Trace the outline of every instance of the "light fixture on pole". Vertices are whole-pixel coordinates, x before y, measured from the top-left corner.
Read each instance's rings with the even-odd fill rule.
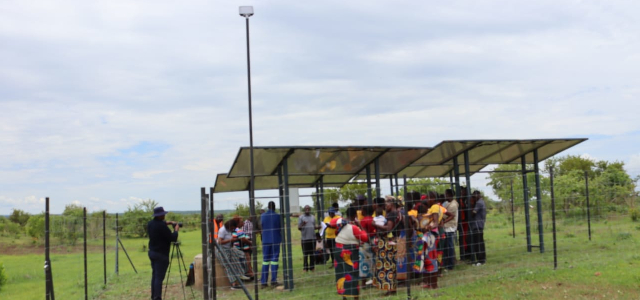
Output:
[[[239,6],[239,12],[240,16],[245,18],[246,22],[246,34],[247,56],[248,91],[249,128],[250,144],[250,172],[249,201],[251,220],[253,228],[257,228],[257,217],[255,209],[255,190],[254,165],[253,142],[252,119],[252,105],[251,82],[250,54],[249,23],[249,18],[254,15],[253,6]],[[252,245],[252,265],[254,273],[257,272],[257,249],[255,241]],[[257,277],[254,283],[255,300],[259,300],[258,285]],[[255,236],[253,233],[251,238],[255,240]]]

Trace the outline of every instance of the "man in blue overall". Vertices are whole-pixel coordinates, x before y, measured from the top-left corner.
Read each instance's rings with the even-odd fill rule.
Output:
[[[261,285],[263,288],[268,287],[269,268],[271,268],[271,286],[273,287],[278,286],[277,277],[279,255],[281,240],[281,232],[282,228],[280,215],[275,212],[275,202],[271,201],[268,204],[268,211],[261,215],[263,254],[263,262],[261,280]]]

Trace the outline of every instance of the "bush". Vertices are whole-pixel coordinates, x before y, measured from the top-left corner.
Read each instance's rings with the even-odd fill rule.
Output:
[[[38,214],[40,215],[35,215],[30,218],[29,219],[26,225],[26,231],[28,235],[37,240],[39,240],[44,236],[45,232],[45,218],[44,214]]]
[[[27,222],[30,217],[30,214],[26,212],[19,209],[13,209],[12,213],[9,217],[10,221],[18,224],[23,227],[24,226],[25,226]]]
[[[1,291],[6,284],[7,282],[7,276],[5,272],[5,269],[3,263],[0,262],[0,289]]]
[[[629,210],[630,216],[633,222],[634,221],[638,221],[640,218],[640,210],[636,208],[632,208],[630,209]]]

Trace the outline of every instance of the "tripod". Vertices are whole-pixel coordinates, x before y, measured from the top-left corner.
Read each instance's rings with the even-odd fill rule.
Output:
[[[171,267],[174,256],[174,254],[178,256],[177,258],[179,271],[180,273],[181,285],[183,293],[183,299],[186,299],[186,295],[184,286],[185,286],[183,277],[182,276],[182,267],[184,267],[186,277],[188,274],[187,269],[184,260],[182,252],[180,249],[180,242],[172,242],[173,247],[171,251],[170,260],[167,277],[166,279],[164,296],[166,299],[167,290],[171,271]],[[195,300],[195,295],[191,286],[192,295]]]

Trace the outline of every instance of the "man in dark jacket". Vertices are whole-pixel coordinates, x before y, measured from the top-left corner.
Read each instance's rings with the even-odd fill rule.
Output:
[[[179,228],[178,223],[165,221],[165,216],[168,212],[164,211],[163,207],[155,207],[153,217],[155,218],[147,224],[147,231],[149,239],[149,248],[148,255],[151,261],[152,269],[152,277],[151,286],[152,300],[162,300],[162,283],[165,277],[165,274],[169,265],[169,259],[171,243],[177,241]],[[174,233],[171,232],[167,225],[174,225]]]

